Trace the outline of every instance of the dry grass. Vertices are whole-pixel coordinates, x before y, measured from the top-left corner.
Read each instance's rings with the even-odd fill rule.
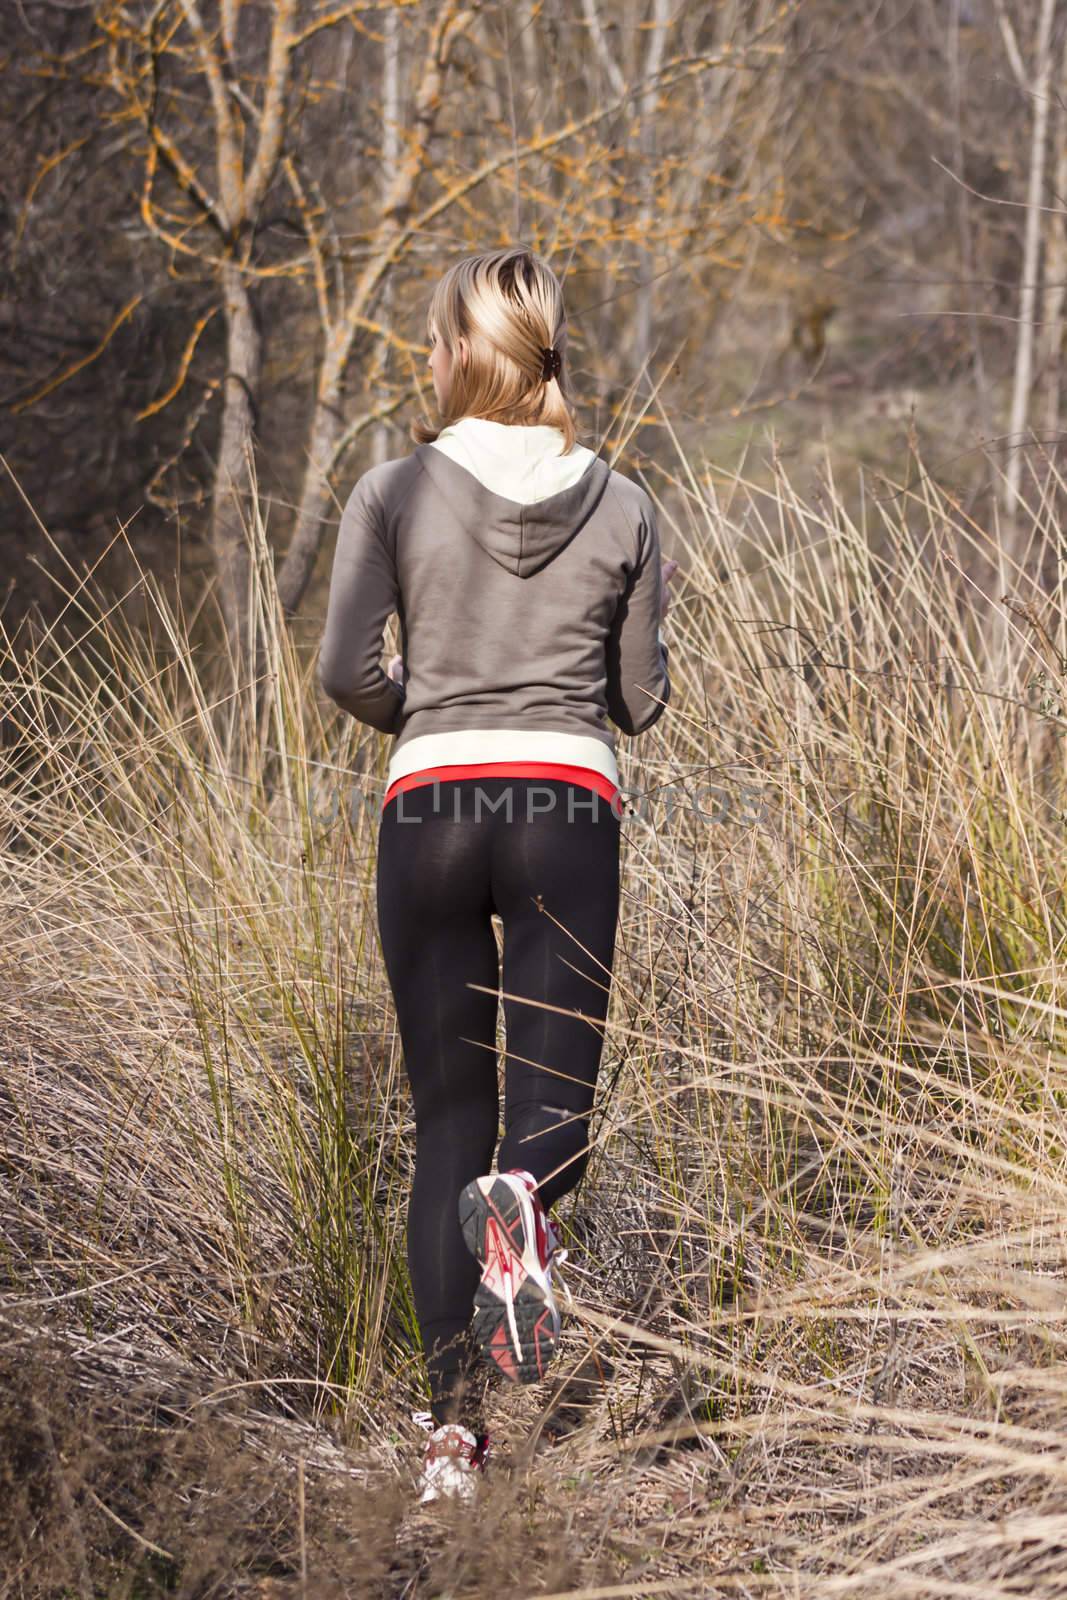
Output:
[[[328,712],[279,617],[260,525],[255,595],[267,692],[225,696],[199,633],[145,576],[151,630],[137,632],[80,578],[56,627],[6,642],[7,716],[0,803],[3,884],[0,1004],[0,1463],[0,1597],[419,1596],[1050,1596],[1067,1593],[1067,1462],[1064,871],[1067,614],[1063,591],[1030,588],[1060,484],[1037,485],[1036,552],[997,589],[993,540],[912,459],[906,485],[865,484],[858,523],[828,474],[805,499],[782,471],[771,494],[738,477],[723,487],[685,461],[664,497],[663,536],[688,580],[676,606],[672,712],[626,756],[626,779],[649,803],[626,827],[621,941],[588,1179],[561,1204],[573,1304],[554,1380],[539,1390],[491,1389],[486,1400],[497,1449],[477,1521],[460,1507],[416,1510],[410,1490],[421,1438],[409,1413],[426,1402],[403,1252],[412,1124],[374,921],[374,826],[387,742]]]

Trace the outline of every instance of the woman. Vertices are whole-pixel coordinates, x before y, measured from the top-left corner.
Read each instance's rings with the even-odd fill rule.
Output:
[[[468,1368],[477,1353],[515,1382],[539,1379],[556,1347],[560,1324],[551,1271],[562,1255],[549,1209],[580,1181],[588,1160],[588,1126],[603,1043],[618,911],[621,798],[611,722],[629,737],[651,728],[669,701],[668,650],[659,631],[676,562],[661,563],[655,514],[647,492],[578,442],[565,363],[565,312],[560,284],[543,259],[517,246],[468,256],[445,272],[428,307],[429,364],[442,426],[412,425],[413,453],[368,469],[351,490],[340,524],[318,670],[323,691],[357,719],[394,736],[378,832],[376,915],[414,1104],[416,1161],[408,1215],[408,1261],[432,1399],[420,1499],[470,1491],[489,1447],[466,1386]],[[497,996],[502,987],[507,1042],[503,1139],[491,1173],[498,1132]],[[385,623],[397,610],[402,652],[381,668]],[[503,968],[500,972],[493,916],[503,923]]]

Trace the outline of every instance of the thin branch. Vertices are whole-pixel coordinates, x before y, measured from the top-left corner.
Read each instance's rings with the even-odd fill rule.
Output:
[[[324,239],[296,167],[295,158],[290,155],[283,160],[282,167],[292,189],[310,245],[313,279],[320,318],[324,329],[328,334],[332,324],[326,264],[327,253]]]
[[[220,195],[228,230],[233,230],[244,211],[243,180],[243,163],[235,132],[229,97],[226,92],[225,79],[218,59],[212,48],[195,0],[177,0],[196,41],[214,112],[218,145],[216,163]]]
[[[128,318],[145,297],[138,294],[127,303],[116,316],[105,334],[92,351],[46,383],[28,398],[15,404],[10,408],[13,413],[17,414],[32,407],[49,394],[54,392],[80,372],[97,360],[107,348],[118,329]]]
[[[1013,73],[1020,88],[1026,90],[1030,85],[1013,25],[1007,14],[1003,0],[995,0],[995,7],[1005,47]]]
[[[973,196],[992,204],[1029,210],[1028,200],[1017,200],[986,194],[970,186],[956,173],[939,161],[937,157],[931,156],[931,160],[967,192]],[[1062,215],[1067,214],[1064,207],[1037,205],[1034,209]]]
[[[21,206],[19,216],[14,229],[12,242],[16,246],[20,243],[36,193],[44,179],[70,156],[90,142],[93,135],[85,135],[49,156],[41,158],[35,175],[31,181]]]
[[[203,330],[220,309],[219,305],[215,305],[197,321],[187,342],[180,361],[177,375],[171,388],[157,400],[152,402],[135,415],[135,420],[140,421],[161,411],[174,399],[184,386],[195,351]]]
[[[187,163],[173,140],[157,123],[153,122],[148,131],[154,145],[171,171],[182,190],[192,196],[203,210],[206,219],[213,223],[223,238],[227,238],[231,231],[229,223],[222,209],[201,183],[192,167]]]
[[[221,0],[221,30],[223,45],[228,64],[232,68],[235,57],[241,0]]]
[[[414,398],[418,398],[420,391],[417,384],[402,391],[393,399],[384,402],[351,420],[335,443],[330,463],[327,469],[327,477],[334,472],[343,455],[356,439],[372,425],[393,415]]]
[[[285,102],[290,76],[290,60],[293,48],[292,24],[297,0],[274,0],[275,14],[267,73],[267,86],[255,158],[247,181],[244,199],[247,216],[257,210],[262,202],[278,162],[285,131]]]
[[[172,1563],[176,1563],[176,1558],[160,1546],[145,1537],[127,1523],[98,1497],[90,1487],[85,1491],[100,1511],[136,1542],[151,1553],[155,1554]]]
[[[370,11],[378,11],[382,9],[382,0],[346,0],[346,3],[334,7],[321,14],[294,36],[293,41],[294,51],[317,33],[355,15]],[[393,10],[417,8],[423,0],[389,0]]]
[[[220,376],[205,383],[204,393],[184,421],[182,436],[170,456],[161,462],[145,486],[145,496],[147,501],[171,513],[179,502],[174,495],[169,500],[164,496],[159,487],[167,474],[181,462],[212,399],[221,386],[222,380]],[[185,503],[192,503],[198,510],[204,503],[204,494],[198,490],[194,495],[187,497]]]
[[[601,63],[617,96],[625,95],[626,87],[624,75],[609,51],[595,0],[582,0],[582,8],[597,56]]]

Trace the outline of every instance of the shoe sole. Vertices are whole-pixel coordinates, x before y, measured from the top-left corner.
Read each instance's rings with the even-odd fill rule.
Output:
[[[561,1321],[551,1285],[538,1260],[532,1202],[524,1182],[492,1174],[466,1184],[459,1197],[459,1218],[465,1242],[482,1267],[482,1277],[475,1291],[472,1335],[484,1359],[493,1362],[510,1381],[530,1384],[543,1378],[557,1347]]]

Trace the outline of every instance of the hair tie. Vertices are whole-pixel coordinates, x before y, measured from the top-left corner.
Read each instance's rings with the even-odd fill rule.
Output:
[[[547,382],[553,378],[558,378],[561,368],[561,358],[557,349],[553,345],[542,348],[542,370],[541,375],[542,381]]]

